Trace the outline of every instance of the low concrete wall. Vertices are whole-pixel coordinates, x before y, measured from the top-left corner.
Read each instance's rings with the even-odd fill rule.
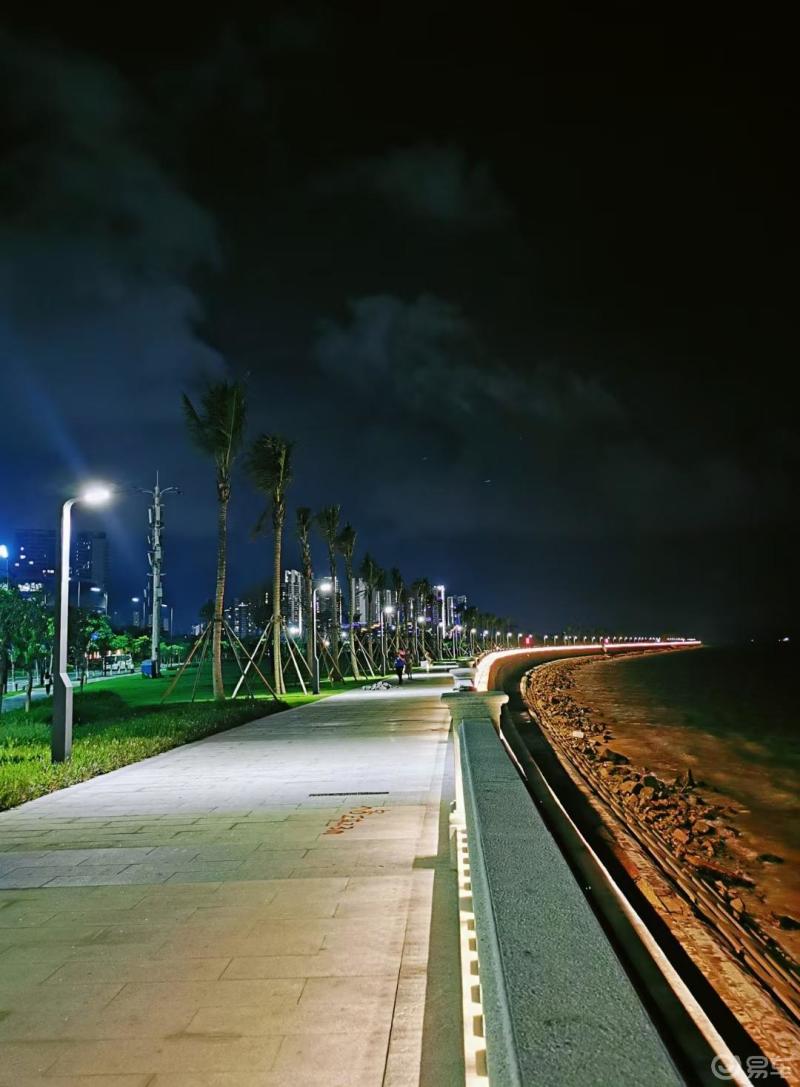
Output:
[[[487,691],[502,689],[502,671],[510,666],[518,665],[521,672],[526,664],[530,668],[542,663],[558,659],[590,655],[614,655],[632,652],[661,651],[668,649],[698,648],[702,643],[695,639],[680,639],[673,641],[598,642],[560,646],[542,646],[493,651],[480,658],[475,670],[475,684],[478,691]]]
[[[459,798],[466,821],[490,1085],[494,1087],[528,1087],[538,1083],[582,1087],[588,1084],[641,1085],[675,1085],[683,1082],[604,933],[502,745],[489,718],[458,713],[457,707],[464,695],[452,707],[458,742],[461,784]]]

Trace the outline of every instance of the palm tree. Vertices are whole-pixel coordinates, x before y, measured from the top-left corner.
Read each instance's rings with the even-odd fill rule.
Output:
[[[374,667],[372,651],[372,639],[374,619],[374,603],[376,588],[384,575],[368,551],[364,556],[360,566],[359,573],[366,586],[366,621],[367,637],[366,648],[374,675]]]
[[[405,611],[406,593],[405,584],[400,571],[396,566],[389,571],[389,576],[391,587],[395,594],[396,598],[396,629],[399,639],[400,631],[405,629]],[[404,635],[401,642],[405,643]]]
[[[337,564],[336,559],[336,542],[339,531],[339,524],[341,507],[337,504],[333,504],[322,509],[315,517],[315,523],[326,544],[328,552],[331,583],[333,618],[331,629],[331,645],[333,664],[331,678],[337,681],[341,680],[338,658],[339,635],[338,624]]]
[[[247,468],[257,488],[269,498],[269,505],[262,513],[255,528],[256,533],[260,531],[269,513],[272,521],[274,543],[273,556],[272,609],[273,631],[273,664],[274,686],[277,694],[285,693],[282,669],[281,646],[282,623],[281,618],[281,562],[282,542],[286,508],[286,491],[291,481],[291,463],[292,443],[277,435],[261,434],[251,446],[247,461]]]
[[[348,522],[338,535],[336,541],[337,549],[343,558],[348,588],[349,610],[349,636],[351,668],[354,679],[360,679],[357,664],[354,625],[355,601],[353,567],[353,560],[357,539],[357,532]]]
[[[307,507],[297,507],[296,512],[296,532],[300,547],[301,563],[304,582],[304,598],[303,602],[305,619],[306,649],[306,657],[310,674],[314,675],[313,642],[313,629],[312,625],[316,620],[313,610],[313,569],[311,549],[312,511]]]
[[[231,488],[232,467],[242,445],[246,410],[244,388],[241,383],[222,381],[208,384],[200,397],[200,412],[196,409],[186,394],[183,395],[184,415],[191,439],[200,450],[213,458],[215,463],[218,513],[217,567],[212,639],[212,677],[214,699],[225,700],[222,668],[222,637],[224,617],[224,601],[227,555],[227,519]]]

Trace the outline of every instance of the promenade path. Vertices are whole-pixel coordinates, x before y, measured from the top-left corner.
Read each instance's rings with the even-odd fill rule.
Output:
[[[419,677],[399,690],[344,694],[258,721],[136,764],[0,814],[0,1086],[7,1087],[190,1087],[434,1085],[462,1082],[459,957],[455,877],[448,865],[447,812],[453,784],[448,712],[439,699],[447,680]]]

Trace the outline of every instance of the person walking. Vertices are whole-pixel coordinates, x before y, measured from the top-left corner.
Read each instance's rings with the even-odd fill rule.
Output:
[[[402,685],[404,670],[405,672],[406,663],[402,656],[398,655],[395,660],[394,667],[398,677],[398,685]]]
[[[405,651],[400,654],[404,657],[405,663],[405,675],[408,680],[412,680],[412,657],[410,651]]]

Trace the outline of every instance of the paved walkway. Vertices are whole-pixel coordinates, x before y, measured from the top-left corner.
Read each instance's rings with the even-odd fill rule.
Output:
[[[5,1087],[249,1087],[255,1085],[350,1087],[454,1084],[459,1079],[461,1034],[455,882],[447,861],[446,814],[452,784],[447,712],[439,699],[442,680],[418,678],[400,691],[346,694],[255,722],[54,794],[0,815],[0,1086]]]

